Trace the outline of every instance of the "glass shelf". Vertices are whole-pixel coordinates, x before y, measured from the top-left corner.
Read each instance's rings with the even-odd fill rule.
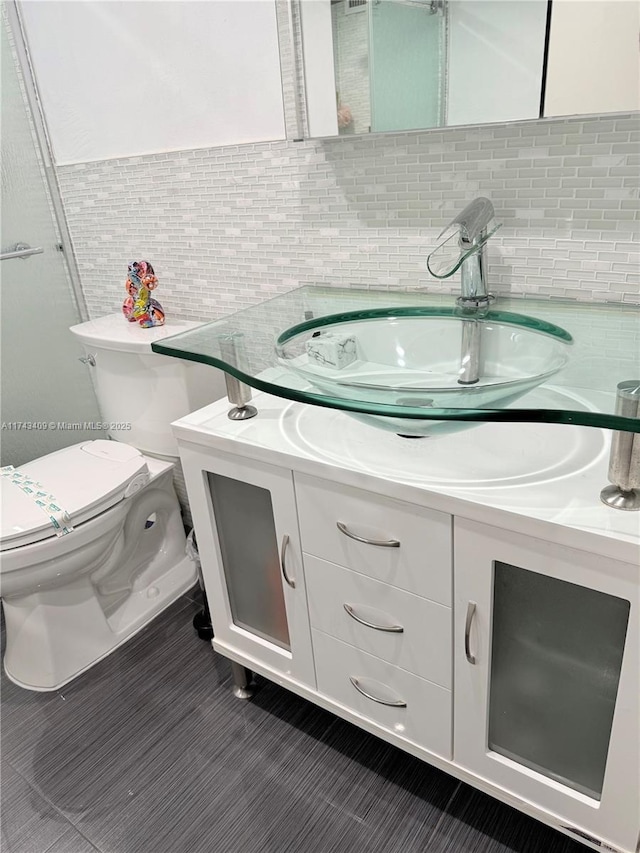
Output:
[[[215,366],[256,389],[294,401],[338,409],[397,432],[399,419],[417,434],[419,422],[538,422],[563,423],[640,432],[640,417],[616,412],[616,389],[619,382],[640,379],[640,307],[631,305],[589,303],[521,298],[499,298],[478,320],[455,308],[455,295],[304,286],[200,327],[151,344],[154,352]],[[415,341],[438,340],[440,353],[450,344],[459,362],[461,328],[465,320],[481,324],[484,350],[496,352],[506,376],[501,378],[493,365],[475,386],[462,387],[455,382],[456,366],[449,363],[447,383],[443,381],[444,372],[434,368]],[[338,346],[349,337],[361,338],[356,363],[340,368],[322,367],[309,374],[309,341],[328,332],[336,332]],[[388,324],[408,335],[413,362],[408,357],[404,339],[390,337],[388,349],[397,354],[383,360],[384,379],[364,369],[363,352],[366,328],[371,339],[389,334]],[[526,388],[516,400],[514,395],[486,395],[487,387],[518,382],[521,370],[536,377],[537,387]],[[541,348],[541,344],[557,347],[553,352]],[[379,367],[377,354],[369,359]],[[544,372],[550,362],[554,370]]]

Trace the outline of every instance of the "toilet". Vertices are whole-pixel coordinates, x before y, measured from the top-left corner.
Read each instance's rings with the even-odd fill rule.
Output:
[[[75,444],[20,466],[1,469],[2,522],[0,534],[0,589],[6,624],[5,672],[19,686],[40,692],[58,689],[108,655],[194,585],[197,579],[195,565],[185,552],[185,531],[173,481],[178,453],[170,422],[223,396],[224,375],[216,369],[152,353],[151,342],[196,327],[197,323],[178,321],[147,329],[128,323],[119,313],[71,327],[86,353],[83,359],[91,370],[102,418],[109,437]]]

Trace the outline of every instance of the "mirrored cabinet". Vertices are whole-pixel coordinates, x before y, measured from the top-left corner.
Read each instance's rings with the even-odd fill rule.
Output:
[[[640,5],[624,0],[370,0],[299,0],[300,8],[309,132],[311,136],[345,135],[517,121],[545,117],[630,111],[640,108],[640,70],[638,52]]]

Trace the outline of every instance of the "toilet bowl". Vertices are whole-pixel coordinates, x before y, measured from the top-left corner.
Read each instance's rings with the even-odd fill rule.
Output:
[[[7,635],[4,665],[9,679],[31,690],[53,690],[62,686],[117,648],[196,582],[195,564],[185,554],[185,537],[179,506],[172,484],[172,465],[143,455],[133,447],[112,441],[100,440],[71,446],[22,466],[18,472],[3,470],[0,580]],[[60,533],[33,496],[45,492],[64,519],[65,533]]]
[[[86,351],[83,359],[91,371],[102,416],[110,437],[73,445],[23,465],[16,471],[10,466],[1,470],[2,520],[0,535],[0,591],[6,624],[5,672],[12,681],[27,689],[45,691],[60,688],[113,651],[191,587],[197,580],[196,566],[186,554],[186,541],[181,509],[172,483],[178,455],[170,422],[222,396],[225,384],[220,371],[152,353],[152,341],[196,327],[197,323],[175,321],[145,330],[116,314],[71,327]]]

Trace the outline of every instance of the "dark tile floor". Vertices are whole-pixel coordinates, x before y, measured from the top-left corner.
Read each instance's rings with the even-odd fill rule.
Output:
[[[231,696],[229,664],[195,636],[190,621],[199,607],[196,594],[182,598],[133,640],[70,685],[54,693],[34,693],[17,688],[2,675],[2,853],[337,853],[507,853],[584,853],[587,849],[263,679],[253,700],[245,703]]]

